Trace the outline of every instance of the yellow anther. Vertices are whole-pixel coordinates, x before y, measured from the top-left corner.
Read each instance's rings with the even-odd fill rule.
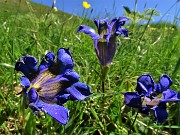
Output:
[[[33,88],[38,89],[40,86],[36,84],[32,86]]]

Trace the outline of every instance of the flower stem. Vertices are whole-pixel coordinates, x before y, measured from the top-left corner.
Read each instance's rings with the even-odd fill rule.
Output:
[[[141,105],[141,106],[138,110],[132,124],[130,127],[130,132],[127,134],[131,133],[133,126],[136,120],[141,108],[142,108],[142,104],[144,100],[144,98],[142,98]]]
[[[105,93],[105,82],[106,78],[109,68],[110,67],[105,66],[101,66],[101,73],[102,87],[102,92]]]
[[[26,106],[25,108],[26,104],[24,103],[26,103],[25,99],[25,95],[23,93],[22,95],[22,99],[21,103],[22,107],[22,127],[24,127],[25,121],[25,110]]]
[[[104,94],[105,90],[105,79],[102,79],[102,91]]]
[[[130,133],[131,133],[133,126],[136,120],[139,113],[139,109],[138,112],[137,112],[132,124],[130,127]],[[128,134],[129,134],[129,133],[128,132]]]

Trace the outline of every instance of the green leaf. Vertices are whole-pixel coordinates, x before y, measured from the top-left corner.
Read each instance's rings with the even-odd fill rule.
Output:
[[[0,63],[0,66],[4,66],[10,68],[14,68],[14,66],[6,63]]]
[[[25,135],[28,134],[34,134],[35,132],[36,123],[34,114],[30,112],[29,111],[25,119],[26,121],[25,125],[24,132]]]
[[[177,62],[173,72],[173,76],[175,76],[180,68],[180,57]]]
[[[130,7],[124,6],[123,7],[128,14],[132,13],[130,12],[132,11],[128,8]]]
[[[95,110],[91,107],[90,110],[92,114],[93,114],[95,118],[98,122],[100,126],[103,130],[105,129],[97,114]]]

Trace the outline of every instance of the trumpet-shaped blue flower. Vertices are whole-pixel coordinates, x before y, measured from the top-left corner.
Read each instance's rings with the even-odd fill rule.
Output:
[[[129,36],[128,35],[128,31],[126,28],[122,28],[122,27],[128,19],[129,18],[123,17],[119,17],[121,18],[114,18],[109,24],[109,20],[106,18],[107,19],[97,20],[95,18],[94,22],[97,27],[98,31],[98,35],[96,32],[93,28],[83,25],[79,26],[77,32],[83,32],[91,36],[94,42],[95,51],[99,60],[101,65],[104,66],[109,66],[111,63],[115,54],[117,46],[116,36],[121,35],[122,35],[125,37]]]
[[[83,100],[92,94],[88,85],[79,81],[79,75],[73,70],[74,62],[71,54],[68,49],[60,48],[57,53],[57,57],[55,60],[55,55],[51,52],[47,53],[42,60],[39,66],[37,64],[39,63],[35,57],[29,55],[23,56],[17,61],[15,66],[15,70],[20,71],[25,75],[20,78],[20,82],[23,87],[23,93],[27,96],[29,106],[33,112],[38,115],[39,110],[49,115],[55,119],[58,123],[62,124],[66,124],[68,121],[69,115],[69,110],[62,105],[69,100]]]
[[[171,78],[167,75],[162,75],[160,78],[159,83],[155,83],[153,79],[150,74],[146,74],[141,76],[137,79],[137,81],[136,92],[128,92],[124,93],[125,100],[125,104],[131,107],[135,108],[139,108],[139,112],[145,114],[150,114],[150,110],[152,110],[154,111],[154,115],[157,120],[158,123],[162,123],[165,122],[168,116],[168,114],[166,110],[166,103],[169,102],[179,102],[180,100],[180,91],[178,92],[173,91],[175,90],[171,90],[168,88],[172,85],[172,81]],[[162,96],[160,99],[157,95],[162,94]]]

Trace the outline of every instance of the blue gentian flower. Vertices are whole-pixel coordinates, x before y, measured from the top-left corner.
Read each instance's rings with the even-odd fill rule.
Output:
[[[91,36],[94,42],[95,51],[99,60],[101,65],[104,66],[109,66],[111,63],[115,54],[117,46],[116,36],[121,35],[122,35],[125,37],[129,36],[128,35],[128,31],[126,28],[122,28],[122,27],[128,19],[129,18],[123,17],[119,17],[121,18],[114,18],[109,24],[109,20],[106,18],[107,19],[97,20],[95,18],[94,22],[97,27],[98,31],[98,35],[93,28],[83,25],[79,26],[77,32],[83,32]]]
[[[61,124],[67,124],[69,116],[69,110],[62,105],[69,100],[75,101],[73,100],[83,100],[92,94],[88,85],[79,81],[79,75],[73,70],[74,62],[71,54],[68,49],[60,48],[57,53],[57,57],[55,60],[55,55],[51,52],[47,53],[42,60],[39,66],[37,66],[38,62],[35,57],[29,55],[23,56],[16,62],[15,69],[16,71],[20,71],[25,75],[20,78],[20,82],[23,87],[23,93],[27,96],[29,106],[33,112],[38,115],[39,110],[49,115],[54,118],[57,122]]]
[[[145,114],[150,114],[150,110],[152,110],[154,111],[154,115],[157,121],[157,123],[161,123],[165,122],[168,116],[168,114],[166,110],[166,103],[169,102],[179,102],[180,100],[180,91],[178,92],[173,91],[175,90],[171,90],[168,88],[172,85],[172,81],[171,78],[167,75],[165,75],[165,74],[160,77],[159,83],[155,83],[153,79],[150,74],[147,74],[140,76],[137,80],[136,92],[125,92],[124,94],[125,100],[125,104],[128,106],[135,108],[139,108],[139,112]],[[159,99],[159,94],[162,94],[162,97],[160,98]]]

